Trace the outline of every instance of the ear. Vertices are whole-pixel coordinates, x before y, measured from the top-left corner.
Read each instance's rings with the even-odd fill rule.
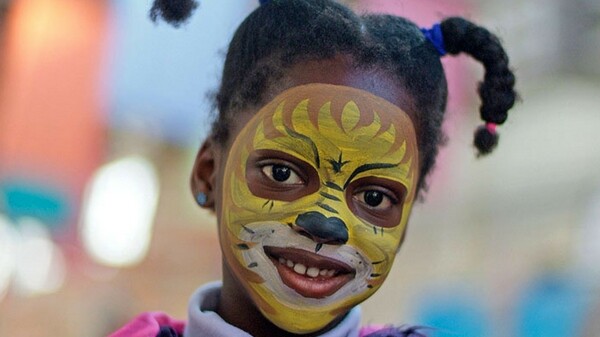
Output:
[[[191,190],[195,200],[200,206],[215,211],[215,206],[214,202],[215,198],[216,177],[217,169],[215,164],[217,161],[217,147],[211,139],[207,139],[203,144],[199,150],[196,157],[190,180]],[[205,200],[201,205],[198,200],[198,196],[204,193]]]

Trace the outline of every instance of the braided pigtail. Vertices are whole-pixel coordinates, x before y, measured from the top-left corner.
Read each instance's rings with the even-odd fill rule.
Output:
[[[498,136],[495,125],[504,123],[507,118],[507,112],[514,104],[517,95],[514,90],[515,77],[509,66],[508,57],[497,36],[491,33],[486,29],[459,17],[451,17],[441,22],[445,49],[450,54],[466,53],[482,63],[485,69],[485,76],[478,89],[481,99],[480,116],[486,122],[484,126],[479,127],[475,133],[474,144],[478,150],[478,155],[484,155],[490,153],[498,143]]]
[[[152,21],[156,22],[159,16],[169,23],[176,27],[178,27],[187,20],[198,6],[197,2],[193,0],[155,0],[150,10],[149,15]]]

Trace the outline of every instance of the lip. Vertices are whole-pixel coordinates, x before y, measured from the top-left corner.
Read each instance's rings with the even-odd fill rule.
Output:
[[[309,298],[324,298],[333,294],[354,278],[356,271],[345,263],[320,255],[300,249],[265,246],[264,250],[267,255],[275,266],[284,284],[292,289],[302,296]],[[310,277],[306,271],[303,275],[295,271],[296,264],[300,264],[308,270],[310,268],[317,268],[320,272],[318,276]],[[294,267],[287,266],[288,261],[294,262]]]

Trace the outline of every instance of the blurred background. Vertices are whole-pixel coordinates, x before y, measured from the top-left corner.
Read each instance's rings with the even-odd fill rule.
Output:
[[[257,4],[251,0],[204,1],[190,21],[177,29],[160,22],[154,25],[147,17],[152,1],[82,0],[0,0],[0,336],[105,336],[142,311],[162,310],[177,318],[185,318],[188,298],[199,285],[220,278],[220,257],[214,216],[196,207],[187,182],[196,151],[209,129],[212,107],[209,96],[218,86],[223,54],[234,29]],[[418,0],[356,0],[344,2],[358,11],[385,12],[405,16],[426,27],[446,16],[461,15],[481,23],[502,37],[517,75],[521,102],[512,110],[507,123],[500,128],[500,145],[490,158],[476,159],[471,143],[473,130],[478,126],[476,87],[483,73],[480,66],[467,58],[443,58],[450,84],[450,98],[445,128],[450,140],[442,150],[425,199],[414,208],[406,242],[386,283],[381,290],[364,304],[364,323],[416,324],[434,327],[431,336],[525,337],[600,336],[600,26],[600,2],[593,0]]]

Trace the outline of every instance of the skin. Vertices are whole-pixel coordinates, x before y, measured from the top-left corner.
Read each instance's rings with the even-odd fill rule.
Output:
[[[339,56],[329,60],[305,62],[297,64],[288,71],[286,76],[275,88],[271,88],[264,97],[267,103],[286,89],[309,83],[322,83],[346,86],[363,90],[385,99],[405,111],[414,121],[414,113],[410,98],[401,87],[385,74],[377,70],[356,69],[349,58]],[[266,318],[257,307],[245,288],[239,281],[231,267],[230,263],[223,257],[223,288],[217,313],[227,322],[244,330],[255,336],[294,336],[298,335],[281,329]],[[222,212],[223,188],[225,178],[225,167],[232,143],[232,139],[223,145],[218,145],[208,139],[198,153],[192,177],[192,190],[194,194],[201,192],[207,193],[208,201],[205,206],[215,211],[220,227],[222,223],[221,216]],[[259,108],[241,112],[236,119],[236,123],[232,126],[231,135],[237,135],[256,113]],[[318,331],[302,335],[307,336],[319,335],[336,325],[339,321],[351,307],[343,311],[327,325]],[[403,238],[406,227],[404,226],[399,235]],[[220,236],[224,235],[221,229]]]

